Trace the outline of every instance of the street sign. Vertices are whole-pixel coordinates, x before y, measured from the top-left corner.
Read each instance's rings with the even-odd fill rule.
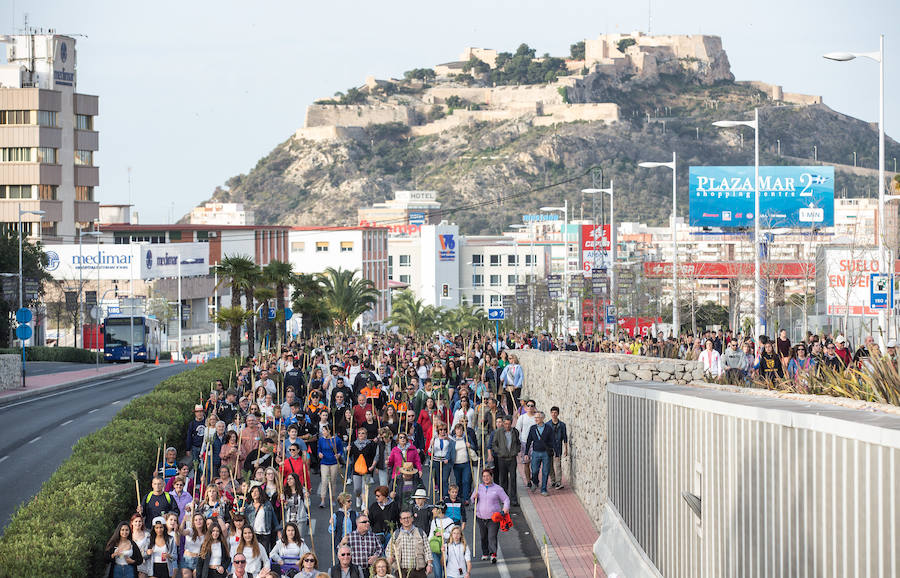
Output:
[[[890,278],[889,274],[875,273],[870,274],[870,309],[888,309],[893,301],[893,288],[890,282]]]
[[[550,298],[557,298],[561,293],[561,275],[557,274],[552,275],[547,275],[547,281],[548,291]]]
[[[91,319],[95,320],[99,320],[100,316],[100,309],[95,305],[96,306],[92,306],[89,310],[89,315]]]
[[[40,291],[40,284],[37,279],[33,279],[25,278],[23,285],[24,299],[27,301],[33,301],[38,299]]]
[[[32,311],[28,308],[22,307],[17,310],[15,316],[18,323],[23,324],[29,323],[33,317]]]
[[[16,327],[15,333],[17,338],[24,341],[30,339],[33,333],[32,329],[29,325],[21,324]]]
[[[488,319],[492,321],[499,321],[505,319],[505,308],[489,308],[488,313]]]
[[[616,325],[616,306],[606,306],[606,325]]]
[[[9,304],[13,303],[18,304],[18,281],[16,277],[4,277],[0,279],[0,289],[2,289],[2,298]]]
[[[108,306],[107,311],[108,315],[117,315],[121,313],[121,308],[118,306]]]
[[[293,312],[291,308],[285,308],[285,321],[289,321],[293,316]]]
[[[274,320],[276,316],[276,308],[272,307],[268,307],[268,319],[270,320]]]

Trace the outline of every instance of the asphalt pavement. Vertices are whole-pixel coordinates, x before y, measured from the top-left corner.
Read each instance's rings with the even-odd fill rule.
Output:
[[[41,486],[70,454],[73,446],[79,439],[106,425],[127,402],[152,390],[160,381],[190,367],[183,364],[151,366],[119,377],[103,378],[68,389],[34,397],[0,406],[0,423],[6,423],[5,434],[0,442],[0,505],[0,528],[5,528],[19,505],[34,496]],[[83,370],[86,364],[67,364]],[[36,362],[32,365],[46,364],[50,362]]]
[[[26,367],[28,376],[41,375],[46,375],[88,369],[94,366],[94,364],[66,362],[28,361]]]

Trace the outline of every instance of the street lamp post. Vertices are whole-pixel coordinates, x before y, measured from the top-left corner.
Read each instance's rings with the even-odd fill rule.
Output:
[[[610,187],[606,188],[598,188],[582,189],[582,193],[594,195],[603,193],[610,195],[610,265],[609,269],[610,291],[610,296],[615,295],[615,277],[616,255],[616,234],[614,218],[614,180],[610,179]],[[597,241],[596,228],[595,224],[594,233],[594,263],[596,267],[596,257],[598,253],[596,243]],[[595,308],[595,316],[594,323],[597,324],[597,313]],[[605,325],[606,311],[603,312],[604,323]]]
[[[879,40],[879,50],[875,52],[834,52],[823,55],[826,59],[843,62],[853,60],[859,57],[863,57],[879,62],[879,106],[878,135],[879,142],[878,167],[879,230],[878,239],[879,260],[886,265],[891,285],[893,287],[893,263],[888,263],[888,256],[885,251],[885,233],[886,229],[885,206],[885,201],[900,198],[894,195],[885,196],[885,165],[884,100],[884,37],[882,33]],[[889,303],[880,316],[882,328],[881,336],[882,346],[890,337],[890,317],[893,303]]]
[[[19,276],[19,309],[24,308],[24,281],[23,252],[22,215],[28,214],[40,216],[44,215],[46,211],[40,210],[23,210],[19,202],[18,211],[18,246],[19,250],[18,254]],[[20,339],[22,352],[21,380],[23,389],[26,385],[25,381],[26,375],[25,344],[26,339]]]
[[[760,255],[761,251],[759,175],[759,126],[758,109],[754,109],[754,121],[716,121],[712,125],[722,128],[731,128],[741,126],[746,126],[754,129],[754,246],[754,295],[755,339],[764,334],[765,328],[762,317],[762,302],[765,294],[762,289]]]
[[[544,212],[562,212],[564,216],[564,221],[562,226],[563,238],[564,262],[563,272],[564,296],[563,325],[563,336],[568,338],[569,322],[568,318],[569,296],[569,279],[568,230],[568,200],[565,198],[563,207],[541,207],[540,210]]]
[[[672,219],[671,224],[673,248],[673,265],[672,269],[673,291],[672,315],[673,325],[673,334],[677,340],[680,333],[680,316],[678,300],[679,293],[678,282],[678,252],[677,229],[677,153],[673,150],[671,162],[640,162],[639,166],[645,168],[654,168],[665,167],[672,170]]]

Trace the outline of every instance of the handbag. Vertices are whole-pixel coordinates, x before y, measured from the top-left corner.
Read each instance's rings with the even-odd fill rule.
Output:
[[[440,554],[442,551],[441,547],[443,543],[442,538],[440,534],[440,529],[436,528],[433,534],[429,539],[429,546],[432,553],[436,554]]]

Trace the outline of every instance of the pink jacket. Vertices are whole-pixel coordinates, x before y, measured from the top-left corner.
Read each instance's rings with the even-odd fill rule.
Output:
[[[411,462],[415,466],[417,470],[421,471],[422,467],[418,449],[410,443],[407,447],[405,458],[399,446],[395,446],[392,450],[388,459],[387,465],[391,470],[391,479],[396,477],[404,461]]]

